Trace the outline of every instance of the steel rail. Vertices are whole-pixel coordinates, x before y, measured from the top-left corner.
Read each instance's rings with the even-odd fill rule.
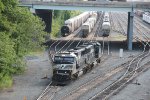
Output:
[[[150,49],[147,55],[143,55],[145,54],[145,48],[144,48],[142,53],[137,56],[138,57],[133,58],[129,64],[129,65],[126,71],[122,76],[123,77],[121,77],[117,80],[115,81],[111,84],[105,88],[101,91],[96,94],[89,99],[90,100],[96,99],[96,98],[106,91],[119,82],[128,75],[132,72],[134,72],[135,70],[135,73],[138,68],[139,70],[139,64],[141,60],[145,58],[145,57],[149,55],[150,51]],[[132,65],[134,61],[139,58],[140,57],[140,59],[139,59],[135,68],[135,69],[130,72],[131,71],[129,71],[131,67],[131,63]],[[104,96],[106,97],[102,99],[105,100],[109,98],[113,93],[117,91],[118,90],[116,90],[112,92],[106,96]],[[132,79],[132,75],[127,81],[126,83],[130,81]],[[123,85],[119,86],[119,88],[124,86],[126,84],[124,83]],[[141,58],[142,55],[144,57]],[[146,47],[145,44],[144,47]],[[134,76],[134,73],[133,74]]]

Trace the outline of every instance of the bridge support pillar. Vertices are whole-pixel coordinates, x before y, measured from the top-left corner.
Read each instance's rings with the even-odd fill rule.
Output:
[[[51,32],[52,18],[52,11],[51,10],[47,10],[37,9],[35,11],[36,15],[38,15],[41,19],[42,17],[42,19],[45,23],[46,26],[45,31],[49,33]]]
[[[132,50],[132,46],[133,34],[133,21],[134,13],[132,12],[128,12],[128,20],[127,33],[127,38],[128,50]]]

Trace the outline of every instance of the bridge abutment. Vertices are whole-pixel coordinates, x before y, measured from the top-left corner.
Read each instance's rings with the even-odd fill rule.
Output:
[[[41,18],[43,18],[41,19],[45,22],[46,28],[45,26],[45,31],[49,33],[51,32],[52,18],[52,10],[46,10],[40,9],[36,9],[35,11],[36,15],[37,15]]]

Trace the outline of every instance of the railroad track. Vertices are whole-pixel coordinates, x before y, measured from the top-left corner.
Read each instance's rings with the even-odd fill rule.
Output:
[[[128,65],[123,65],[120,67],[118,67],[110,72],[109,74],[106,74],[104,78],[100,77],[101,76],[96,77],[90,81],[84,84],[83,84],[76,89],[72,91],[60,99],[61,100],[68,100],[72,99],[70,100],[76,99],[81,95],[85,93],[89,90],[98,85],[102,82],[109,79],[110,77],[119,72],[125,69],[126,67],[127,69],[127,70],[125,74],[123,74],[123,76],[118,80],[120,81],[116,81],[111,84],[113,85],[110,85],[103,90],[101,91],[97,94],[91,97],[90,100],[96,99],[101,100],[101,99],[105,99],[110,98],[108,97],[115,93],[116,91],[115,87],[116,89],[117,87],[117,89],[124,86],[125,85],[127,84],[123,84],[129,82],[131,79],[132,81],[133,76],[137,75],[137,71],[140,73],[144,67],[139,67],[139,64],[141,60],[145,58],[145,57],[149,55],[149,53],[146,54],[144,51],[142,54],[135,58],[131,61],[128,67],[126,66]],[[46,95],[49,91],[54,91],[53,93],[49,93],[50,95],[45,96],[45,98],[49,98],[54,97],[55,93],[56,92],[58,91],[57,87],[53,90],[52,90],[49,88],[50,90],[47,92],[43,92],[41,96],[39,97],[42,98],[44,97],[40,97]],[[91,41],[95,39],[92,36],[92,38]],[[46,99],[38,99],[41,100],[48,100]],[[140,69],[141,71],[138,70]],[[96,35],[92,35],[94,36]],[[134,73],[135,71],[136,73]]]
[[[77,29],[79,30],[76,30],[75,34],[76,32],[76,34],[72,36],[70,35],[66,37],[68,40],[61,48],[58,49],[58,47],[61,47],[58,45],[60,45],[62,41],[60,39],[59,43],[58,40],[52,44],[51,45],[49,48],[49,54],[51,57],[51,53],[50,53],[52,46],[56,45],[55,46],[54,49],[52,53],[55,54],[59,53],[59,52],[68,50],[70,46],[74,43],[75,38],[73,37],[79,37],[80,35],[80,30],[82,29]],[[91,34],[89,42],[92,42],[90,41],[94,40],[94,34],[96,34],[96,30],[98,29],[93,29],[91,33],[89,34]],[[76,48],[81,42],[82,41],[84,41],[83,43],[85,42],[84,40],[84,38],[80,38],[79,43],[77,43]],[[98,21],[96,24],[96,25],[99,24],[99,18]],[[62,49],[66,48],[65,49],[65,50]],[[102,15],[101,13],[100,15]],[[69,40],[68,38],[69,36]],[[68,47],[65,47],[66,46]]]
[[[53,86],[51,81],[50,83],[46,88],[36,100],[52,100],[56,93],[57,92],[62,88],[59,86]]]
[[[94,28],[93,29],[88,35],[86,38],[88,41],[89,39],[89,43],[90,42],[95,40],[95,42],[97,37],[98,37],[97,33],[99,33],[97,32],[101,30],[99,30],[101,26],[101,22],[103,17],[103,13],[101,12],[98,13],[98,18]]]
[[[150,38],[148,35],[149,34],[149,30],[142,24],[139,23],[137,19],[134,19],[135,30],[134,28],[133,32],[135,36],[134,37],[134,38],[138,38],[142,41],[148,41]],[[121,19],[123,21],[124,25],[126,25],[127,27],[127,20],[128,22],[127,14],[125,13],[121,13],[123,14],[119,14],[117,15],[121,18],[118,19]],[[124,29],[127,30],[127,29],[128,28]],[[124,26],[124,27],[125,27],[126,26]],[[138,33],[138,34],[137,35],[137,33]]]
[[[58,99],[61,100],[78,100],[78,98],[89,91],[95,87],[99,86],[99,85],[103,84],[103,82],[108,80],[114,75],[121,71],[125,70],[125,69],[129,62],[125,62],[127,63],[124,63],[120,65],[119,66],[112,69],[108,72],[103,75],[99,75],[94,78],[91,80],[87,82],[86,82],[83,84],[79,86],[75,89],[72,90],[74,91],[71,91],[61,98]],[[106,57],[104,61],[101,62],[101,64],[105,62],[105,60],[106,60],[110,57],[107,55],[103,55]]]
[[[142,72],[142,67],[139,67],[139,64],[141,60],[148,56],[149,56],[149,51],[148,53],[143,52],[143,53],[136,57],[131,61],[129,65],[128,64],[127,62],[126,65],[122,66],[117,69],[113,70],[108,75],[107,74],[105,78],[97,77],[90,81],[85,84],[81,85],[81,86],[74,90],[69,93],[62,98],[60,99],[63,100],[74,100],[78,99],[78,97],[88,91],[94,87],[95,87],[102,82],[106,80],[118,72],[122,71],[123,69],[127,67],[127,70],[126,71],[119,80],[118,80],[114,82],[99,93],[93,96],[88,100],[90,100],[97,99],[95,100],[107,99],[113,92],[111,91],[114,91],[117,87],[121,87],[125,85],[124,83],[129,82],[133,76],[134,76],[136,71],[139,69],[141,69]],[[140,72],[139,70],[138,72]],[[145,52],[145,49],[144,50]],[[144,70],[144,67],[143,68]]]
[[[129,78],[130,73],[133,72],[134,72],[134,69],[139,71],[140,70],[137,70],[141,68],[136,67],[135,66],[138,62],[139,64],[139,60],[137,60],[145,57],[142,57],[147,55],[144,51],[143,54],[139,56],[135,59],[132,60],[132,63],[130,66],[130,67],[127,68],[127,67],[129,63],[129,62],[123,64],[112,70],[108,73],[102,77],[98,76],[94,78],[90,81],[89,81],[84,84],[83,84],[77,88],[67,94],[61,98],[58,99],[61,100],[77,100],[78,98],[79,97],[83,94],[87,92],[91,89],[97,86],[98,85],[99,85],[104,81],[108,80],[109,79],[115,74],[123,70],[128,69],[129,73],[129,74],[128,76],[124,76],[125,78],[124,77],[125,81],[128,77]],[[135,68],[133,69],[133,67],[131,68],[132,64],[134,65]],[[90,100],[94,99],[95,100],[95,98],[90,98]],[[98,100],[101,100],[99,97]]]
[[[144,59],[145,58],[150,55],[150,51],[148,52],[144,52],[137,57],[133,59],[130,63],[128,69],[127,67],[127,71],[121,76],[123,77],[121,77],[108,86],[104,89],[93,96],[88,100],[105,100],[109,99],[109,97],[113,95],[115,93],[119,91],[124,87],[125,87],[126,84],[132,80],[135,76],[136,75],[141,72],[145,69],[145,66],[139,66],[140,61]],[[150,63],[149,61],[148,63]]]
[[[95,33],[97,34],[94,34],[94,37],[99,37],[100,36],[99,32],[100,34],[102,30],[102,26],[104,13],[102,12],[103,13],[99,14],[99,18],[98,25],[99,26],[96,31]]]
[[[114,15],[116,16],[113,16],[115,20],[116,19],[117,19],[116,23],[117,22],[119,27],[121,28],[118,28],[122,30],[116,30],[116,32],[123,34],[125,36],[127,36],[127,26],[126,28],[127,24],[127,14],[125,13],[120,14],[116,13]],[[145,41],[149,41],[149,39],[147,35],[145,34],[137,27],[138,23],[136,21],[135,26],[136,29],[133,30],[134,35],[133,36],[134,40],[141,42],[143,44],[145,39]],[[136,34],[137,33],[139,34]]]
[[[146,38],[147,38],[146,34],[148,34],[149,32],[146,27],[143,26],[142,22],[140,25],[139,22],[137,21],[137,19],[134,18],[134,26],[135,26],[135,29],[133,30],[134,33],[137,37],[140,38],[141,40],[146,41]],[[126,13],[123,13],[122,15],[120,15],[121,17],[120,18],[122,18],[122,20],[126,21],[124,23],[126,23],[127,26],[127,20],[128,20],[127,15]],[[138,34],[136,34],[137,32]],[[123,16],[123,17],[122,17]]]
[[[149,56],[150,56],[150,46],[149,41],[146,42],[142,42],[142,43],[144,46],[143,52],[136,57],[133,58],[129,64],[125,73],[118,79],[111,84],[104,88],[104,89],[100,91],[96,94],[90,98],[88,99],[91,100],[106,100],[108,99],[113,95],[117,93],[127,85],[127,83],[128,83],[141,73],[146,69],[150,68],[149,67],[148,64],[150,64],[150,61],[145,64],[146,65],[140,66],[140,64],[142,61],[144,59]],[[149,51],[147,52],[145,52],[146,45],[148,45]],[[145,39],[149,40],[149,37],[145,36],[146,37]],[[136,37],[135,40],[137,37],[136,35]]]
[[[95,40],[96,42],[96,37],[94,40],[94,36],[95,36],[98,29],[97,28],[98,27],[101,20],[102,14],[103,13],[99,13],[99,15],[97,15],[101,18],[98,18],[97,23],[95,25],[96,28],[94,28],[91,33],[89,33],[87,38],[85,39],[86,38],[82,38],[82,36],[79,41],[76,46],[76,47],[80,45],[82,41],[83,43],[87,42],[91,42]],[[90,38],[89,41],[86,41],[86,40],[88,38]],[[81,36],[80,35],[78,32],[78,36],[75,37],[77,37]],[[72,44],[71,42],[69,46]],[[66,48],[66,50],[67,50],[67,49]]]
[[[145,34],[147,34],[147,35],[150,40],[150,29],[146,26],[144,25],[142,20],[141,20],[136,16],[134,16],[134,21],[135,25],[139,28],[136,28],[141,32]],[[125,15],[127,16],[127,14]],[[128,17],[126,17],[126,18],[127,18]],[[139,24],[140,23],[142,24]]]
[[[63,41],[58,41],[58,40],[50,45],[49,50],[49,55],[52,56],[51,54],[54,54],[53,55],[58,53],[62,51],[63,49],[63,51],[67,51],[71,45],[72,45],[74,41],[74,37],[71,37],[70,40],[67,41],[62,47],[58,49],[58,47],[61,43]],[[57,92],[58,91],[60,87],[56,86],[51,86],[52,84],[51,82],[47,87],[38,98],[37,100],[51,100],[54,96],[56,91]],[[89,40],[89,42],[93,41],[95,36],[93,35],[97,33],[95,32],[96,30],[96,29],[91,32],[94,33],[94,34],[92,34],[91,40]],[[83,39],[82,37],[78,43],[77,42],[76,48],[80,43],[81,45],[81,41],[83,41]],[[77,35],[78,33],[78,37],[80,35],[78,31]],[[52,46],[54,49],[55,50],[52,50]],[[55,52],[53,52],[51,53],[51,50]],[[83,44],[85,42],[84,40]],[[76,34],[75,36],[77,36]],[[68,47],[65,47],[66,46]]]
[[[113,27],[112,25],[113,29],[111,29],[115,32],[122,33],[120,34],[126,35],[125,30],[124,31],[123,27],[120,22],[117,16],[116,17],[116,13],[112,13],[110,14],[111,18],[111,21],[113,24],[112,23]]]
[[[150,26],[149,24],[144,22],[141,18],[138,17],[140,16],[134,16],[134,17],[136,20],[137,21],[140,23],[143,23],[141,24],[142,26],[143,27],[147,30],[145,31],[149,30],[149,26]],[[150,34],[149,33],[149,35],[150,35]]]

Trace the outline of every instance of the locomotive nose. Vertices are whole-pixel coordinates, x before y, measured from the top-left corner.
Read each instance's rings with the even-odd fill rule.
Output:
[[[61,34],[62,36],[66,36],[69,35],[69,27],[67,26],[62,26],[61,30]]]

